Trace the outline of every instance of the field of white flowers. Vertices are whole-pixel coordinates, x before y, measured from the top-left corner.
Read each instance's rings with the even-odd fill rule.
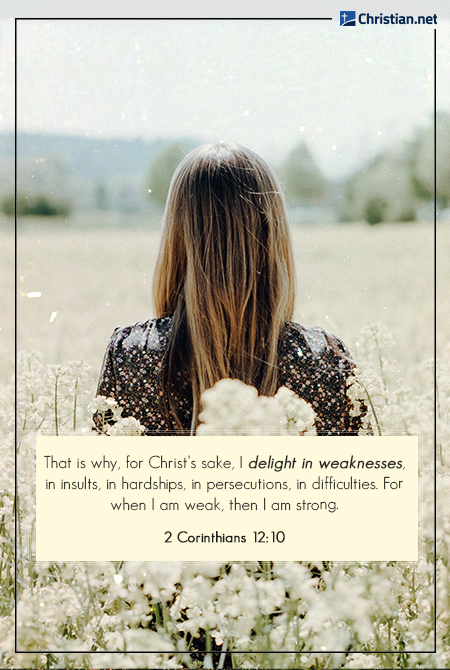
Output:
[[[1,355],[0,566],[0,667],[61,668],[450,668],[450,344],[448,336],[450,321],[445,304],[445,287],[450,286],[450,230],[442,225],[438,230],[438,309],[437,600],[434,608],[433,497],[433,238],[431,225],[335,226],[320,228],[298,228],[293,232],[299,287],[295,319],[306,325],[320,325],[342,338],[357,360],[373,406],[372,424],[377,430],[422,433],[423,465],[419,478],[425,499],[421,513],[419,563],[307,564],[298,562],[188,563],[175,554],[171,563],[161,564],[155,554],[145,563],[34,563],[32,536],[35,521],[27,442],[29,431],[62,434],[90,429],[93,395],[104,349],[114,327],[151,317],[151,279],[158,234],[142,230],[89,229],[78,231],[32,222],[18,234],[18,513],[17,610],[14,603],[14,473],[12,351],[9,339],[13,331],[12,298],[5,299],[0,334],[4,344]],[[12,235],[2,232],[2,295],[9,296],[12,289]],[[270,406],[285,431],[294,429],[296,404],[273,399]],[[234,399],[212,391],[205,428],[225,430],[213,408]],[[262,415],[256,398],[251,412],[233,425],[237,433],[245,433],[254,417]],[[139,432],[135,425],[118,421],[115,430]],[[15,614],[17,618],[17,646],[23,653],[14,653]]]

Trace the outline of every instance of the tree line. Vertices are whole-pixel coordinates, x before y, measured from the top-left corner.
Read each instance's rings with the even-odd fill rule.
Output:
[[[289,204],[292,208],[324,207],[333,209],[339,221],[363,221],[374,224],[384,221],[411,221],[416,219],[419,210],[424,204],[430,206],[434,198],[434,125],[418,128],[413,139],[378,155],[363,165],[346,179],[333,182],[325,177],[306,142],[302,141],[293,147],[276,170]],[[178,163],[196,144],[178,141],[167,142],[151,162],[147,177],[141,181],[148,194],[148,202],[161,208],[165,205],[171,178]],[[436,119],[436,193],[438,208],[450,207],[450,113],[438,112]],[[67,199],[58,200],[48,193],[23,193],[18,184],[17,216],[67,216],[76,205]],[[112,207],[110,190],[105,183],[100,182],[93,186],[93,208],[106,210]],[[8,217],[14,214],[14,196],[10,194],[3,197],[0,203],[1,209]],[[127,208],[133,207],[131,190],[128,186]]]
[[[301,141],[291,150],[277,172],[289,204],[294,207],[329,206],[336,208],[340,221],[365,221],[371,225],[384,221],[415,221],[420,206],[434,200],[434,127],[430,126],[416,130],[414,139],[391,150],[381,153],[360,168],[341,183],[335,183],[325,178],[306,142]],[[165,147],[156,157],[151,166],[148,183],[150,196],[154,202],[163,207],[166,201],[171,178],[177,165],[190,148],[179,142],[173,142]],[[450,206],[450,114],[439,112],[436,121],[436,193],[438,207],[443,208]]]

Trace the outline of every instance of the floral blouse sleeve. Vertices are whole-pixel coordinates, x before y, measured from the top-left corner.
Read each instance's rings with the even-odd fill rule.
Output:
[[[354,380],[355,363],[344,344],[336,337],[316,328],[304,328],[295,324],[288,324],[283,343],[283,349],[281,357],[281,384],[286,386],[311,405],[316,415],[315,426],[318,435],[334,435],[357,434],[367,427],[366,417],[367,409],[363,401],[356,403],[350,398],[348,392]]]
[[[116,328],[111,337],[106,350],[100,374],[96,395],[97,399],[100,396],[109,399],[116,399],[116,376],[114,366],[114,354],[115,336],[120,329]],[[103,407],[103,411],[96,410],[92,418],[94,424],[93,429],[103,434],[106,424],[112,423],[113,412]]]
[[[115,340],[116,335],[120,329],[116,328],[113,333],[108,344],[105,354],[100,374],[96,396],[103,396],[115,398],[116,396],[116,377],[114,368],[113,355]]]

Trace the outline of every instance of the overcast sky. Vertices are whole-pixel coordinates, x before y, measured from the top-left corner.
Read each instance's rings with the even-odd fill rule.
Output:
[[[202,141],[232,140],[247,145],[277,163],[300,138],[305,138],[327,176],[344,175],[377,151],[412,136],[415,128],[433,120],[433,28],[429,26],[382,26],[340,28],[338,22],[305,22],[293,20],[215,20],[27,20],[18,22],[18,131],[154,139],[161,137],[193,136]],[[450,24],[440,23],[438,33],[438,108],[450,111]],[[10,25],[3,24],[1,35],[2,62],[12,56]],[[7,108],[1,110],[4,131],[13,129],[13,116]]]

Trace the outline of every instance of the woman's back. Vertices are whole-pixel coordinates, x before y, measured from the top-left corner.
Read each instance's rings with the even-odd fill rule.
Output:
[[[254,152],[238,145],[222,143],[201,147],[188,154],[176,169],[171,183],[165,212],[162,239],[153,281],[154,304],[158,318],[116,330],[108,346],[97,394],[115,398],[125,416],[136,417],[149,433],[160,432],[194,433],[199,420],[202,393],[223,378],[237,379],[256,388],[261,395],[273,397],[281,386],[287,386],[311,405],[316,414],[316,431],[325,435],[358,431],[361,419],[352,416],[352,406],[346,394],[346,381],[354,366],[343,343],[319,329],[308,329],[291,323],[294,306],[295,283],[292,248],[285,204],[279,183],[271,168]]]
[[[347,395],[347,379],[351,376],[353,367],[347,351],[341,341],[318,328],[305,328],[295,323],[286,323],[280,338],[278,368],[279,386],[286,386],[311,405],[316,415],[315,427],[318,434],[332,434],[357,433],[362,426],[362,416],[353,416],[353,406]],[[159,434],[173,431],[173,426],[161,410],[160,400],[162,392],[159,381],[172,331],[172,318],[166,317],[138,323],[115,330],[107,348],[98,386],[97,395],[114,398],[123,409],[122,417],[133,416],[145,427],[146,434]],[[193,405],[190,382],[185,371],[179,371],[178,383],[174,392],[182,429],[187,434],[191,429]]]

